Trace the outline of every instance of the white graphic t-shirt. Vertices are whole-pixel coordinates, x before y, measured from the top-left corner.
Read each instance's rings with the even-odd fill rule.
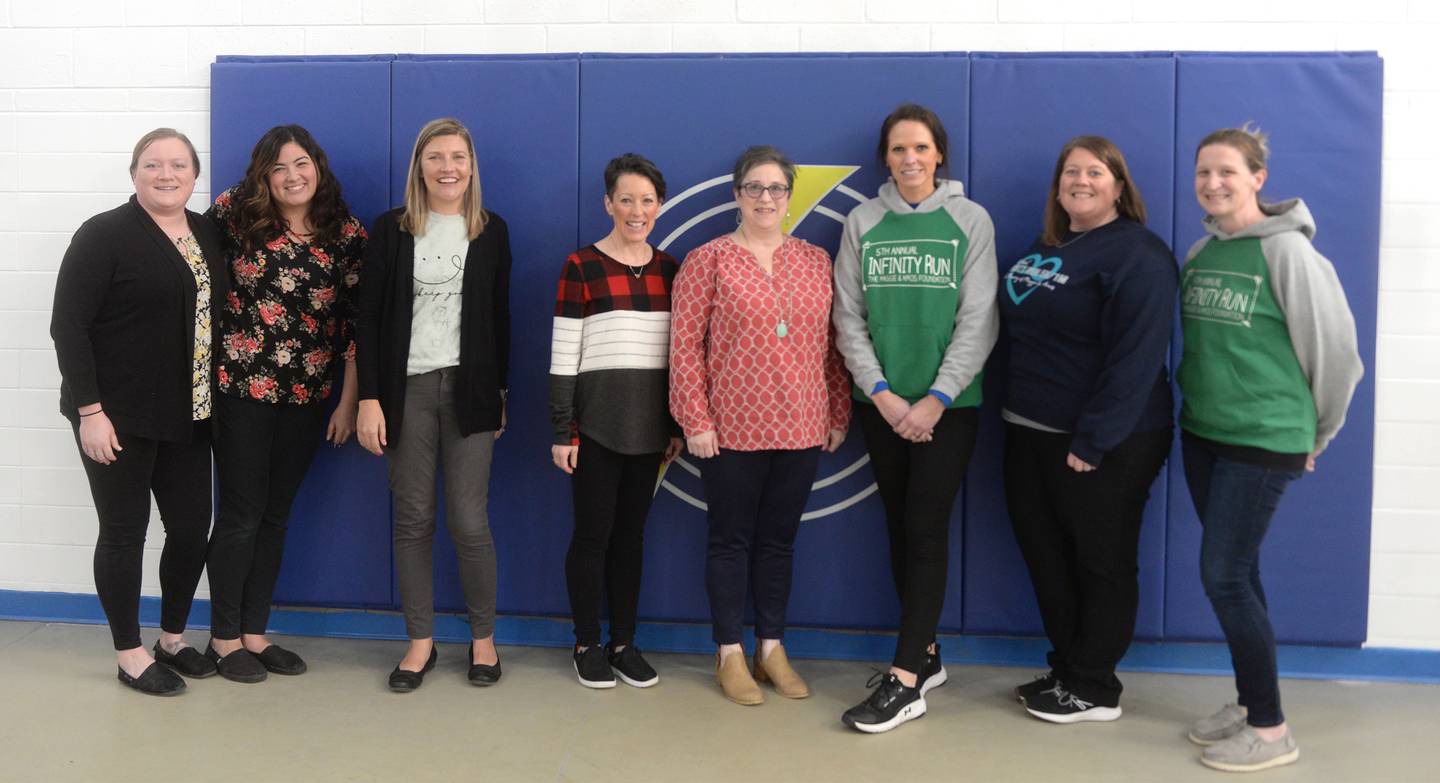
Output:
[[[415,254],[412,287],[414,300],[407,375],[417,375],[459,364],[462,283],[468,243],[465,218],[460,215],[442,215],[431,211],[428,216],[424,235],[415,238]]]

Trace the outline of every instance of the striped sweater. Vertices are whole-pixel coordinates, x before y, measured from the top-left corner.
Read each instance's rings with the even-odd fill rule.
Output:
[[[555,445],[577,444],[579,431],[610,449],[623,454],[640,454],[664,451],[671,436],[679,434],[668,412],[668,359],[671,313],[671,289],[678,267],[673,257],[657,249],[638,277],[631,268],[590,245],[568,255],[559,281],[553,326],[550,383],[550,409]]]

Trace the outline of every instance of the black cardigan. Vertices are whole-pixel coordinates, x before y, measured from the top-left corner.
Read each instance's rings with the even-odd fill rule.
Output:
[[[128,203],[88,219],[75,234],[62,260],[57,279],[50,328],[61,373],[60,410],[74,425],[79,423],[77,408],[99,402],[117,432],[165,441],[186,442],[192,434],[192,377],[196,284],[194,275],[180,251],[132,196]],[[212,320],[221,310],[229,289],[227,268],[220,239],[209,219],[187,210],[186,219],[204,254],[210,274]],[[212,325],[212,358],[221,353],[217,320]],[[215,392],[215,375],[212,371],[212,396]]]
[[[364,257],[356,322],[356,355],[359,400],[378,399],[385,417],[387,441],[396,444],[402,423],[413,311],[414,236],[400,227],[401,208],[380,215],[372,229]],[[509,282],[512,262],[506,222],[488,210],[485,230],[469,244],[462,278],[459,374],[455,388],[456,415],[462,436],[500,428],[503,392],[506,387],[510,346]]]

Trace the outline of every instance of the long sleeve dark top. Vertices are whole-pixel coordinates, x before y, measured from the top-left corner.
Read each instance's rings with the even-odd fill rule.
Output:
[[[80,407],[99,402],[117,431],[162,441],[185,442],[192,436],[192,362],[194,357],[196,281],[193,272],[175,245],[132,196],[128,203],[90,218],[76,232],[63,258],[57,278],[50,329],[61,374],[60,412],[76,424]],[[229,290],[221,241],[211,222],[195,212],[185,212],[190,229],[199,243],[211,276],[211,312],[218,312]]]
[[[414,236],[400,227],[401,208],[380,215],[371,231],[362,266],[356,326],[356,357],[359,400],[378,399],[385,417],[388,438],[395,443],[402,425],[414,298]],[[512,263],[507,224],[488,210],[485,230],[469,243],[463,274],[461,300],[460,359],[455,402],[459,428],[463,435],[499,429],[504,402],[502,391],[507,388],[511,322],[508,290]]]
[[[1003,275],[998,296],[1010,347],[1007,409],[1022,417],[1073,434],[1071,453],[1097,467],[1106,453],[1131,434],[1169,427],[1172,419],[1172,397],[1165,364],[1173,324],[1178,278],[1177,263],[1163,240],[1138,223],[1122,217],[1083,235],[1069,233],[1057,247],[1038,242]]]

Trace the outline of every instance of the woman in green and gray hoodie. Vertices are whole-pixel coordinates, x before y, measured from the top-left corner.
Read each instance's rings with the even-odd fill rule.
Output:
[[[903,104],[888,116],[881,127],[876,155],[892,176],[874,197],[849,214],[835,265],[833,317],[839,349],[854,380],[855,412],[863,430],[886,516],[893,574],[902,607],[894,664],[868,698],[842,715],[844,724],[868,733],[885,732],[926,712],[924,694],[947,678],[934,641],[946,589],[949,522],[954,502],[975,443],[981,391],[981,371],[998,333],[996,302],[997,272],[992,221],[984,209],[964,196],[961,182],[936,177],[947,153],[947,135],[937,115],[920,105]]]
[[[1279,501],[1289,483],[1315,468],[1315,461],[1342,426],[1352,394],[1363,372],[1353,317],[1332,264],[1314,249],[1315,223],[1299,198],[1272,204],[1258,200],[1268,174],[1265,135],[1245,127],[1214,131],[1198,145],[1194,192],[1206,214],[1206,235],[1190,249],[1181,277],[1181,308],[1185,350],[1177,376],[1184,399],[1180,419],[1186,479],[1204,530],[1201,548],[1201,580],[1226,636],[1236,676],[1239,701],[1196,723],[1188,736],[1205,747],[1201,762],[1226,771],[1252,771],[1292,763],[1299,751],[1281,713],[1273,633],[1259,574],[1260,546]]]

